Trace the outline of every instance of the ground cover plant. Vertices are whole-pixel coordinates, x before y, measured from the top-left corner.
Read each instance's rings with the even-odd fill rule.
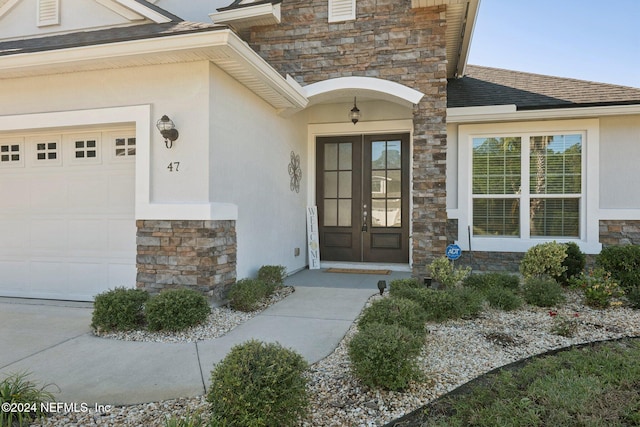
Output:
[[[0,403],[3,407],[0,411],[0,426],[28,426],[33,421],[40,418],[44,418],[45,414],[41,405],[53,401],[53,393],[47,389],[54,387],[51,385],[47,385],[41,386],[29,378],[29,373],[17,373],[5,377],[0,383]]]
[[[640,355],[640,342],[637,338],[608,342],[595,343],[524,360],[494,371],[466,384],[431,404],[392,424],[398,427],[467,426],[623,426],[640,425],[640,364],[636,363]]]

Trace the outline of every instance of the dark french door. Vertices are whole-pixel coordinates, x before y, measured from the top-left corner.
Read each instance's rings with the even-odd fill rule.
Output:
[[[320,250],[321,260],[334,261],[407,263],[409,258],[409,134],[390,134],[386,135],[363,135],[336,137],[318,137],[316,141],[316,202],[318,207]]]

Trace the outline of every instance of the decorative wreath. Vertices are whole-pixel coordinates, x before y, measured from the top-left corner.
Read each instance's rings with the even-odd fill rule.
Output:
[[[295,154],[292,150],[290,157],[290,163],[288,166],[288,171],[291,178],[290,183],[290,190],[299,193],[300,187],[300,183],[302,176],[302,171],[300,167],[300,156]]]

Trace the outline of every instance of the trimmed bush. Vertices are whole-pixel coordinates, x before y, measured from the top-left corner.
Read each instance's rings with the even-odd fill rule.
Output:
[[[558,284],[555,280],[548,278],[538,278],[532,277],[524,281],[523,293],[525,301],[530,304],[541,307],[551,307],[557,305],[565,300],[562,286]]]
[[[139,328],[143,326],[145,321],[144,310],[144,306],[149,298],[149,294],[145,291],[137,289],[131,289],[120,287],[100,294],[95,297],[91,327],[97,330],[109,331],[118,330],[131,330]]]
[[[370,323],[356,333],[348,345],[348,351],[351,362],[352,373],[364,384],[375,388],[379,387],[390,390],[401,390],[407,387],[410,381],[419,379],[421,374],[415,361],[424,341],[423,336],[419,337],[407,328],[396,324]]]
[[[562,264],[567,256],[565,245],[554,241],[536,245],[528,249],[520,264],[520,271],[525,278],[535,277],[540,278],[547,275],[557,281],[568,268]]]
[[[623,289],[627,290],[636,286],[640,286],[640,245],[625,245],[623,246],[610,246],[602,249],[601,253],[596,258],[596,264],[611,273],[612,277],[617,280],[620,285]]]
[[[469,275],[463,282],[463,286],[471,288],[477,289],[483,292],[491,288],[496,287],[507,289],[514,291],[518,291],[520,287],[520,278],[516,275],[507,273],[495,272],[494,273],[474,274]]]
[[[358,322],[358,327],[363,328],[372,323],[393,324],[402,326],[417,334],[424,334],[426,319],[426,313],[418,303],[405,298],[392,297],[390,298],[385,298],[375,301],[371,305],[364,309]]]
[[[306,413],[308,405],[308,397],[306,389],[306,381],[303,374],[307,367],[306,361],[298,354],[277,344],[252,340],[232,348],[230,352],[211,372],[211,385],[207,398],[212,410],[212,425],[218,426],[259,427],[276,427],[297,426]]]
[[[232,285],[227,295],[230,305],[233,309],[247,312],[257,310],[261,302],[269,293],[270,286],[260,280],[254,279],[241,279]]]
[[[573,242],[565,243],[566,251],[566,257],[562,263],[562,264],[566,269],[559,278],[560,283],[564,285],[569,285],[571,279],[578,276],[585,271],[586,257],[577,244]]]
[[[451,319],[456,319],[464,317],[471,317],[475,316],[481,312],[483,307],[483,297],[481,293],[471,288],[458,288],[442,290],[438,290],[427,288],[420,289],[406,289],[402,291],[402,296],[416,302],[423,308],[426,313],[427,321],[441,322]]]
[[[211,309],[206,298],[199,292],[189,289],[170,289],[164,291],[159,294],[152,297],[146,305],[145,312],[148,326],[150,330],[161,330],[178,331],[203,323],[211,313]]]
[[[445,288],[454,286],[460,283],[465,277],[469,275],[471,271],[471,267],[461,268],[455,268],[454,264],[445,256],[433,260],[429,266],[429,270],[434,280],[444,286]]]
[[[257,279],[262,281],[268,285],[272,285],[267,289],[271,293],[279,286],[283,285],[286,274],[286,267],[279,265],[265,265],[260,268],[258,272]]]
[[[511,289],[497,286],[492,286],[484,292],[484,295],[491,307],[507,311],[515,310],[521,307],[523,304],[523,299],[513,291]]]
[[[420,284],[418,280],[414,278],[410,278],[406,279],[396,279],[390,282],[389,287],[389,293],[392,297],[395,296],[401,296],[402,292],[406,289],[420,289],[425,287],[421,284]]]

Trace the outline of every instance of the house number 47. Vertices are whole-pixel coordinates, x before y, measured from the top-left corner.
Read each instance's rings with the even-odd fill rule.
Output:
[[[179,170],[180,162],[170,162],[167,167],[167,169],[171,172],[179,172]]]

